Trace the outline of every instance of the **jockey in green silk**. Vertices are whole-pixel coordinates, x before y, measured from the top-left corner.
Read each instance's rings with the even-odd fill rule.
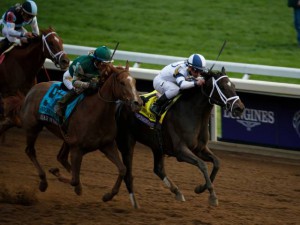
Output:
[[[87,88],[93,89],[97,88],[100,80],[105,80],[105,74],[103,74],[103,70],[105,69],[107,64],[112,62],[112,53],[110,49],[105,46],[101,46],[94,51],[87,55],[80,56],[73,61],[69,68],[64,74],[63,78],[63,82],[65,86],[69,91],[61,100],[57,102],[55,109],[56,113],[61,117],[65,116],[64,115],[67,104],[72,101],[76,98],[78,94],[82,93]]]

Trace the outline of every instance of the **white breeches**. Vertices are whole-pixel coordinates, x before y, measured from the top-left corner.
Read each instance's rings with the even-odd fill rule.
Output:
[[[163,80],[159,75],[155,77],[153,81],[153,85],[156,91],[157,90],[159,93],[164,94],[165,94],[168,99],[170,99],[174,97],[179,94],[180,89],[178,85],[172,82]]]

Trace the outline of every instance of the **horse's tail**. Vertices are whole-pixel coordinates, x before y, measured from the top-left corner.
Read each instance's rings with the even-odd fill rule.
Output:
[[[5,97],[2,99],[3,103],[4,113],[4,117],[8,117],[14,122],[16,126],[21,126],[20,111],[25,97],[21,92],[17,92],[16,95],[12,96]]]

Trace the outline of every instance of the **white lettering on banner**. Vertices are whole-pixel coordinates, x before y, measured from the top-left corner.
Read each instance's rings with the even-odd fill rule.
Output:
[[[245,108],[243,115],[239,117],[233,117],[231,113],[229,112],[225,112],[224,110],[224,115],[223,113],[224,118],[230,118],[234,119],[239,123],[246,127],[247,129],[247,131],[251,131],[252,128],[256,126],[260,125],[263,123],[270,124],[274,124],[275,122],[274,112],[272,111],[261,110],[255,109]]]
[[[294,114],[293,121],[293,126],[297,133],[299,138],[300,138],[300,111],[298,111]]]

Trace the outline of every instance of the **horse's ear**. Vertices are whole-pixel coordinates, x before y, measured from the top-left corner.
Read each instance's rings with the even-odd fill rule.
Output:
[[[226,74],[225,67],[223,65],[221,72],[222,70],[222,74],[225,75]]]
[[[127,59],[126,64],[125,70],[128,71],[129,71],[129,63]]]

